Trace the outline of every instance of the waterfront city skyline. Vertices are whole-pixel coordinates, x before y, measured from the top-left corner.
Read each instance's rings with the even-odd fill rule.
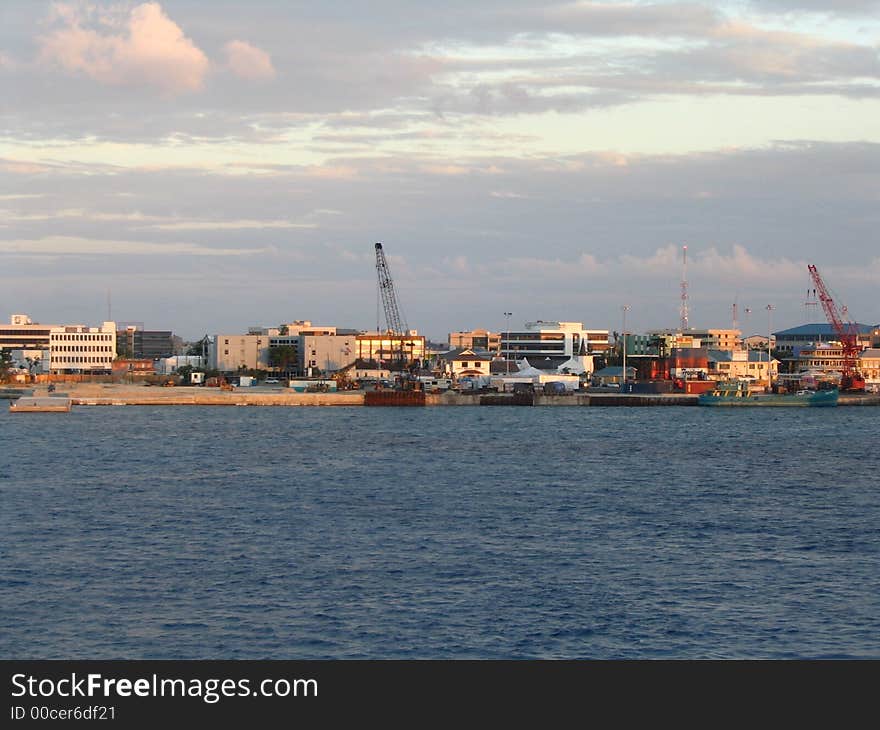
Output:
[[[687,245],[691,325],[730,327],[733,301],[754,313],[739,326],[747,334],[766,331],[765,306],[772,303],[774,330],[823,318],[803,305],[808,263],[816,264],[857,321],[876,323],[880,260],[874,242],[880,186],[880,26],[874,1],[836,3],[833,12],[814,2],[444,3],[236,3],[169,0],[161,3],[6,2],[0,10],[0,78],[6,102],[0,110],[0,265],[4,273],[0,309],[47,321],[101,322],[111,291],[113,319],[175,329],[185,337],[301,318],[371,330],[377,324],[373,242],[384,241],[408,323],[433,339],[471,326],[503,330],[507,311],[515,322],[558,318],[616,330],[626,304],[630,331],[676,326],[682,246]]]

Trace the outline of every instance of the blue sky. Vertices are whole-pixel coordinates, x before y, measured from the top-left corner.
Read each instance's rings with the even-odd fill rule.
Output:
[[[736,299],[743,329],[766,330],[765,304],[774,303],[774,327],[792,326],[817,315],[803,306],[808,263],[815,263],[858,321],[878,323],[880,205],[880,2],[785,2],[682,2],[214,2],[170,0],[161,3],[45,2],[6,0],[0,8],[0,266],[0,311],[27,312],[40,321],[101,321],[112,291],[113,317],[176,330],[185,337],[300,319],[356,327],[376,326],[373,241],[384,241],[409,324],[438,339],[454,328],[503,327],[505,310],[517,321],[560,318],[615,330],[627,303],[629,329],[674,326],[678,320],[681,245],[688,245],[692,325],[726,326]]]

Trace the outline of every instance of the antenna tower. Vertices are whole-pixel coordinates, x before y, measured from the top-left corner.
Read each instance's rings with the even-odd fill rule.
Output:
[[[687,271],[687,245],[682,246],[683,254],[683,264],[681,286],[680,326],[683,333],[689,329],[688,294]]]

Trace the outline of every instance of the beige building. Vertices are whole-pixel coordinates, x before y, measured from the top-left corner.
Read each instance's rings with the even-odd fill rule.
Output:
[[[741,348],[742,344],[742,332],[738,329],[721,329],[711,328],[702,330],[688,330],[688,334],[695,338],[699,339],[704,347],[711,349],[732,351]]]
[[[720,329],[716,328],[702,329],[691,329],[685,331],[677,330],[654,330],[647,333],[651,338],[658,337],[665,341],[667,350],[687,348],[698,348],[703,347],[714,350],[725,350],[730,351],[739,349],[743,346],[742,331],[737,329]],[[766,336],[764,340],[766,345]]]
[[[866,382],[866,388],[876,392],[880,392],[880,349],[873,348],[864,351],[860,354],[859,361],[859,369]]]
[[[303,373],[307,375],[317,370],[323,373],[330,373],[335,372],[355,362],[355,334],[339,334],[335,332],[331,334],[300,334],[300,351],[302,362]]]
[[[714,350],[709,352],[708,358],[709,367],[708,374],[709,378],[731,379],[748,378],[766,382],[769,376],[771,380],[777,376],[778,372],[779,361],[771,358],[768,365],[767,355],[766,351],[752,350],[740,350],[726,351]]]
[[[484,350],[476,350],[469,348],[457,348],[440,356],[439,361],[442,371],[445,375],[455,377],[473,377],[490,375],[490,368],[493,358],[492,354]]]
[[[416,330],[410,330],[408,335],[401,336],[377,332],[365,332],[355,336],[355,356],[357,360],[387,364],[400,360],[402,356],[405,361],[424,360],[425,354],[425,337],[418,335]]]
[[[9,325],[0,325],[0,349],[44,350],[49,348],[51,331],[60,325],[34,323],[27,314],[12,314]]]
[[[268,369],[268,352],[270,336],[266,334],[216,334],[209,352],[209,367],[222,372],[235,372],[241,369]]]
[[[451,349],[480,349],[488,351],[495,354],[500,354],[501,348],[501,333],[494,333],[484,329],[474,329],[476,330],[454,332],[449,334],[449,344]]]
[[[50,332],[50,373],[57,374],[110,372],[116,355],[116,322],[103,322],[102,327],[88,327],[81,325],[73,325],[53,327]]]

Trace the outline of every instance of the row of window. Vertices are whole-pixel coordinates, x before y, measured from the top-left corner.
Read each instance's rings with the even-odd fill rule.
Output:
[[[764,369],[764,363],[749,363],[748,369],[753,370],[757,369],[760,370]],[[719,363],[716,367],[720,370],[731,370],[731,363]]]
[[[55,352],[112,352],[112,346],[108,345],[56,345],[51,349]]]
[[[111,341],[114,336],[110,334],[96,333],[58,334],[52,333],[51,338],[54,341]]]
[[[62,366],[66,363],[111,363],[113,358],[104,356],[69,356],[65,357],[52,358],[52,367]]]

